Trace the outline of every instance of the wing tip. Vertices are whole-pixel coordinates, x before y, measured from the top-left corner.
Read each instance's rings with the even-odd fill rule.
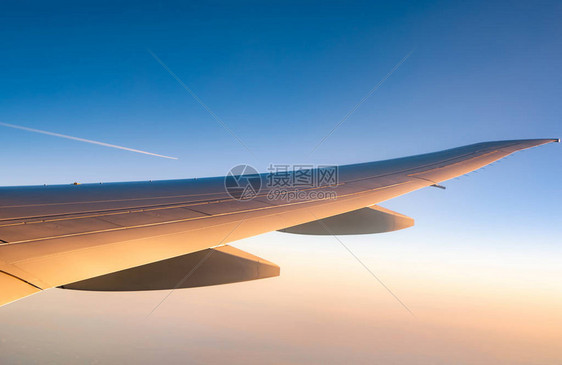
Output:
[[[560,138],[543,138],[539,139],[524,139],[520,140],[504,141],[510,143],[508,142],[514,143],[514,145],[510,147],[515,147],[515,150],[528,149],[526,148],[536,147],[547,144],[552,143],[558,143],[560,142]]]
[[[545,139],[536,139],[537,145],[541,145],[551,143],[560,143],[560,138],[547,138]]]
[[[560,143],[560,138],[546,138],[542,139],[535,139],[534,141],[540,142],[538,141],[540,141],[544,143],[549,143],[553,142],[556,143]]]
[[[560,143],[560,138],[546,138],[544,139],[538,139],[534,140],[537,141],[538,145],[546,144],[551,143]]]

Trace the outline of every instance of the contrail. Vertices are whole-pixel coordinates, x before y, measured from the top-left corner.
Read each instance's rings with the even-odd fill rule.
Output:
[[[3,126],[16,129],[32,132],[48,135],[87,143],[118,149],[149,155],[163,158],[177,160],[178,158],[149,152],[116,145],[106,143],[67,135],[52,132],[21,126],[0,122],[0,125]]]

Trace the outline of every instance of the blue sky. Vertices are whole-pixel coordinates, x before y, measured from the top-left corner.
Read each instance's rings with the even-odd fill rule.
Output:
[[[3,2],[0,6],[0,121],[178,157],[175,161],[0,127],[0,164],[3,172],[0,185],[20,185],[180,178],[223,175],[233,166],[247,162],[263,172],[270,163],[319,163],[340,164],[378,160],[439,150],[482,141],[525,138],[562,137],[562,21],[562,3],[555,1],[526,2],[520,1],[365,2],[343,1],[201,2]],[[539,290],[561,289],[551,273],[559,273],[555,258],[560,258],[562,146],[553,144],[517,154],[476,174],[446,183],[448,190],[426,189],[382,204],[417,219],[415,228],[389,235],[349,238],[350,245],[369,263],[390,262],[416,276],[426,272],[416,267],[474,263],[472,275],[484,266],[489,269],[481,280],[499,279],[497,291],[522,279],[513,275],[520,263],[533,284],[544,279]],[[239,245],[272,261],[283,264],[288,281],[306,264],[320,270],[324,262],[347,260],[340,251],[322,251],[320,240],[274,233]],[[251,154],[201,107],[147,51],[152,50],[251,149]],[[311,156],[311,149],[411,50],[413,54]],[[416,308],[416,303],[400,273],[387,268],[386,280]],[[316,255],[314,262],[287,260],[291,253]],[[449,275],[445,269],[440,276],[429,276],[424,285],[440,285],[437,278]],[[285,255],[271,241],[286,248]],[[550,303],[562,303],[559,295]]]
[[[3,168],[17,166],[2,184],[65,183],[69,181],[102,181],[157,179],[220,175],[236,164],[247,161],[262,170],[271,162],[312,162],[345,163],[381,159],[436,150],[484,140],[560,136],[561,88],[560,61],[562,37],[558,3],[471,3],[461,2],[384,4],[375,2],[315,3],[210,2],[206,4],[98,2],[87,5],[68,2],[55,5],[24,3],[3,4],[0,45],[4,53],[0,61],[0,120],[7,122],[179,157],[178,163],[4,129],[0,135],[4,151]],[[415,53],[311,157],[306,157],[315,144],[413,48]],[[246,143],[257,158],[246,152],[146,51],[151,49]]]

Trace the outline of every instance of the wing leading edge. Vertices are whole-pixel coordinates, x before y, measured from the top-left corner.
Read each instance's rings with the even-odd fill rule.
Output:
[[[304,199],[289,201],[267,199],[267,188],[251,201],[237,201],[226,194],[222,177],[191,180],[37,187],[0,187],[0,305],[41,290],[68,284],[188,254],[274,230],[283,230],[365,208],[400,195],[468,173],[519,150],[559,141],[555,139],[536,139],[480,143],[438,152],[385,161],[339,166],[339,182],[334,186],[316,188],[337,193],[336,199]]]

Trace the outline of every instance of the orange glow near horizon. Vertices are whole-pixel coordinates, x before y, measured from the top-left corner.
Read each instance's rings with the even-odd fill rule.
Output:
[[[185,359],[205,363],[222,361],[260,363],[363,363],[502,364],[557,363],[562,361],[560,346],[562,338],[562,285],[559,280],[562,270],[554,258],[513,256],[494,263],[475,250],[481,256],[479,260],[466,255],[451,256],[401,252],[398,260],[398,248],[389,246],[364,253],[366,248],[350,243],[360,257],[414,312],[415,318],[406,311],[356,262],[336,242],[273,233],[241,242],[238,247],[274,261],[281,266],[281,277],[228,285],[175,291],[149,318],[145,317],[168,292],[108,293],[50,290],[2,308],[0,315],[4,330],[21,336],[4,336],[0,359],[22,358],[17,346],[29,346],[32,350],[26,355],[44,353],[36,359],[55,362],[67,359],[69,351],[82,361],[115,362],[119,358],[148,363],[164,359],[175,363]],[[33,323],[33,335],[22,331],[22,322]],[[55,328],[60,329],[56,336],[49,335]],[[77,345],[70,349],[64,347],[70,342]]]

